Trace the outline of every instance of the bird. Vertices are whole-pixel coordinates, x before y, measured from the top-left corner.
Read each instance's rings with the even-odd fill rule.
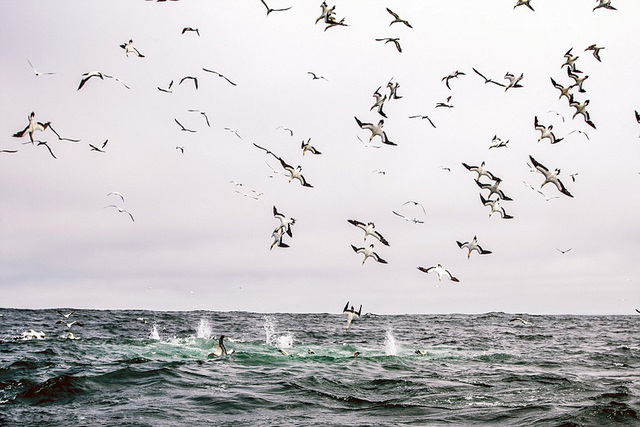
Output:
[[[456,241],[457,245],[462,249],[463,248],[467,248],[468,252],[468,259],[470,258],[471,252],[475,250],[477,252],[482,255],[486,254],[490,254],[493,252],[486,250],[484,250],[477,242],[477,238],[475,235],[471,242],[465,242],[463,243],[459,241]]]
[[[193,76],[185,76],[179,81],[179,85],[180,84],[186,80],[192,80],[194,83],[196,91],[198,88],[198,81],[197,77]]]
[[[188,112],[195,112],[201,114],[205,119],[208,127],[210,127],[210,123],[205,111],[200,110],[196,109],[188,109]]]
[[[459,279],[455,277],[447,270],[443,268],[441,264],[437,264],[437,266],[432,266],[427,268],[419,266],[418,265],[417,269],[425,273],[429,273],[434,272],[438,275],[438,280],[441,281],[443,277],[448,277],[451,281],[455,282],[459,282]]]
[[[128,58],[129,53],[135,53],[137,57],[142,57],[140,58],[146,57],[140,53],[133,45],[133,40],[130,39],[129,41],[120,45],[121,48],[125,50],[125,54]]]
[[[275,231],[279,231],[281,230],[285,233],[293,238],[291,228],[295,223],[296,219],[292,217],[288,218],[277,210],[276,206],[273,206],[273,216],[280,221],[280,225],[275,228]]]
[[[482,74],[476,69],[472,67],[473,71],[477,74],[484,79],[484,83],[486,84],[488,83],[492,83],[501,87],[505,87],[505,85],[503,84],[486,77]]]
[[[113,79],[119,82],[128,89],[130,89],[130,87],[123,82],[118,78],[117,77],[108,75],[98,71],[93,71],[82,74],[80,83],[77,89],[78,90],[79,90],[85,85],[88,80],[94,77],[98,77],[103,80],[105,79],[103,78],[108,78]]]
[[[513,219],[513,216],[507,214],[502,206],[501,207],[499,199],[493,200],[489,199],[485,199],[480,193],[480,200],[484,206],[490,206],[491,208],[489,215],[490,218],[494,212],[499,213],[502,219]]]
[[[311,138],[309,138],[306,142],[303,140],[301,145],[302,151],[304,156],[307,151],[308,151],[315,155],[318,155],[323,154],[310,144]]]
[[[0,153],[8,153],[12,154],[13,153],[17,153],[18,151],[19,150],[14,150],[2,149],[1,151],[0,149]]]
[[[444,102],[437,102],[435,108],[439,108],[441,107],[447,108],[451,108],[455,107],[451,104],[450,103],[451,96],[448,96]]]
[[[426,115],[413,115],[408,117],[411,119],[414,118],[419,118],[423,120],[426,118],[433,128],[437,128],[436,127],[432,120]]]
[[[409,204],[420,207],[425,215],[426,215],[426,211],[424,207],[421,203],[420,203],[416,201],[410,200],[403,203],[402,206]]]
[[[242,139],[242,138],[238,132],[238,131],[232,128],[226,127],[223,129],[228,131],[234,134],[239,138]]]
[[[361,314],[362,305],[361,304],[357,313],[352,305],[350,309],[349,307],[349,301],[348,301],[345,306],[343,310],[343,315],[344,313],[347,317],[347,321],[345,327],[348,330],[352,321],[355,319],[359,319]]]
[[[553,183],[557,188],[560,192],[570,197],[574,196],[567,190],[562,182],[557,178],[560,173],[560,169],[556,169],[553,171],[551,171],[546,167],[540,163],[536,160],[530,155],[529,157],[536,170],[542,174],[545,178],[544,182],[542,183],[541,188],[548,183]]]
[[[567,250],[562,250],[558,248],[556,248],[560,253],[564,255],[566,253],[572,250],[572,248],[566,249]]]
[[[549,113],[553,113],[561,118],[562,122],[566,122],[565,121],[564,115],[559,112],[555,110],[550,110],[546,112]]]
[[[382,118],[376,126],[371,123],[365,123],[361,122],[358,118],[354,116],[355,119],[360,128],[368,130],[372,133],[369,139],[370,142],[375,136],[379,136],[383,144],[395,146],[397,145],[389,140],[386,134],[382,129],[384,122]]]
[[[276,246],[284,248],[288,248],[290,246],[282,241],[282,240],[285,233],[284,229],[275,229],[272,233],[272,238],[274,239],[270,246],[270,250],[272,250],[274,246]]]
[[[267,17],[271,12],[284,11],[291,9],[292,6],[285,8],[276,9],[270,8],[267,4],[265,0],[260,0],[267,10]]]
[[[492,180],[500,179],[496,177],[489,171],[488,171],[485,165],[485,164],[484,160],[480,165],[481,166],[469,165],[463,162],[462,161],[462,165],[468,170],[477,173],[477,175],[476,181],[479,181],[482,176],[485,176]]]
[[[636,110],[634,110],[635,118],[638,124],[640,124],[640,113]],[[639,137],[640,139],[640,136]]]
[[[330,14],[325,21],[327,25],[324,30],[325,32],[330,28],[337,26],[350,26],[344,22],[346,18],[342,18],[340,21],[336,21]]]
[[[228,351],[224,343],[225,335],[221,335],[218,341],[219,342],[215,344],[215,348],[213,352],[208,354],[208,357],[224,357],[228,355],[232,354],[235,352],[234,350]]]
[[[572,131],[568,133],[568,135],[572,134],[576,132],[577,132],[584,135],[589,141],[590,139],[587,133],[583,131],[579,130],[575,129],[577,130],[572,130]]]
[[[26,134],[28,134],[31,142],[34,143],[34,132],[39,131],[43,132],[50,127],[51,122],[46,122],[44,123],[35,121],[35,112],[31,112],[28,117],[28,125],[22,130],[13,134],[13,137],[21,138]]]
[[[74,311],[73,311],[65,313],[59,310],[57,310],[58,314],[64,318],[67,319],[72,315],[76,312]]]
[[[312,76],[312,80],[318,80],[322,79],[326,81],[329,81],[323,76],[318,75],[315,73],[310,71],[306,73]]]
[[[382,96],[379,91],[381,87],[380,87],[374,92],[373,96],[376,98],[376,102],[371,106],[370,111],[377,107],[377,112],[384,117],[387,118],[386,114],[382,111],[383,105],[387,98],[387,95]]]
[[[525,6],[529,8],[532,11],[534,11],[533,7],[530,5],[530,1],[532,0],[517,0],[517,2],[514,6],[514,10],[517,7],[521,6]]]
[[[280,125],[280,126],[277,127],[276,130],[280,129],[284,129],[282,130],[289,132],[291,137],[293,137],[294,133],[293,130],[288,127]]]
[[[53,158],[57,159],[57,158],[54,154],[52,150],[48,144],[47,141],[35,141],[37,142],[37,146],[41,146],[42,145],[46,147]]]
[[[374,40],[379,41],[384,41],[385,43],[386,44],[390,42],[393,42],[398,52],[402,53],[402,49],[400,43],[399,44],[400,39],[398,38],[377,38]]]
[[[394,20],[388,25],[390,26],[395,23],[402,23],[406,25],[407,27],[412,28],[413,28],[409,22],[400,18],[398,14],[394,13],[393,11],[388,8],[386,8],[387,12],[393,16],[394,18]]]
[[[542,133],[538,139],[538,142],[545,138],[549,139],[551,144],[555,144],[563,140],[565,138],[556,138],[552,131],[553,125],[546,126],[542,125],[538,122],[537,116],[534,116],[534,128]]]
[[[175,118],[174,117],[174,121],[180,126],[182,132],[183,131],[189,132],[193,133],[197,131],[186,128]]]
[[[104,149],[108,142],[108,139],[102,143],[101,147],[98,147],[92,144],[89,144],[90,150],[91,151],[95,151],[103,153],[105,153]]]
[[[567,71],[568,76],[574,80],[574,87],[576,86],[578,87],[578,91],[582,93],[586,92],[587,91],[583,89],[583,84],[585,80],[590,76],[586,75],[582,77],[581,77],[577,74],[575,74],[572,70],[568,68]]]
[[[550,78],[552,84],[556,89],[560,90],[560,95],[558,99],[560,99],[564,96],[565,97],[569,100],[571,95],[570,91],[573,87],[577,86],[575,84],[567,87],[565,87],[559,84],[552,78]]]
[[[382,170],[375,169],[371,172],[378,174],[379,175],[386,175],[386,171]]]
[[[577,70],[575,64],[575,63],[579,57],[580,56],[573,56],[571,53],[573,47],[566,52],[564,56],[566,59],[565,63],[561,65],[561,69],[565,66],[569,67],[568,68],[568,71],[570,71],[574,73],[582,73],[582,71]]]
[[[503,191],[498,188],[499,184],[503,181],[499,178],[495,178],[493,184],[483,183],[476,180],[476,184],[482,189],[488,189],[489,191],[488,198],[490,198],[492,194],[496,194],[500,199],[508,201],[514,200],[505,195]]]
[[[390,246],[388,241],[378,232],[375,229],[375,225],[373,222],[369,222],[366,224],[357,220],[349,219],[348,218],[347,222],[359,228],[364,231],[364,238],[365,242],[368,236],[372,236],[379,240],[383,245]]]
[[[513,88],[519,88],[524,87],[518,83],[523,79],[523,73],[518,77],[517,77],[509,72],[507,72],[503,78],[509,80],[509,82],[505,87],[505,93],[508,89]]]
[[[289,183],[296,179],[300,182],[303,187],[308,187],[312,188],[314,186],[308,183],[301,173],[302,167],[299,165],[294,168],[294,167],[286,163],[282,158],[278,158],[283,168],[290,174],[289,179]]]
[[[389,100],[394,99],[399,99],[403,97],[398,95],[397,96],[397,91],[400,85],[400,84],[396,82],[392,82],[393,77],[387,84],[387,88],[389,88],[390,92],[388,98]]]
[[[74,325],[83,326],[83,324],[82,323],[77,321],[67,322],[63,320],[59,320],[54,323],[56,324],[64,324],[68,327],[66,328],[70,328]]]
[[[586,48],[585,51],[592,51],[594,57],[600,62],[601,62],[600,54],[598,53],[605,47],[599,47],[595,44],[592,44]]]
[[[320,20],[324,20],[325,22],[334,14],[335,6],[335,5],[330,8],[328,6],[326,2],[327,1],[323,1],[320,6],[321,8],[321,15],[316,19],[315,24],[317,24]]]
[[[252,189],[251,192],[251,193],[242,192],[238,190],[235,190],[235,192],[244,196],[247,197],[251,198],[255,200],[258,200],[260,196],[264,194],[265,193],[260,192],[256,192],[258,191]]]
[[[572,95],[569,102],[570,106],[576,109],[576,110],[571,118],[575,118],[578,114],[582,115],[586,123],[593,128],[596,129],[595,124],[591,121],[590,116],[586,108],[589,104],[589,100],[586,100],[582,103],[575,101]]]
[[[593,11],[600,8],[604,8],[612,10],[617,10],[615,7],[611,6],[611,0],[599,0],[599,4],[593,8]]]
[[[575,176],[579,175],[577,174],[579,173],[572,173],[574,174],[570,174],[570,176],[573,182],[577,181],[576,180]]]
[[[509,143],[509,140],[505,141],[502,140],[496,135],[495,134],[492,140],[492,145],[490,145],[489,149],[494,148],[503,148],[501,147],[507,148],[507,144]]]
[[[172,93],[171,88],[173,84],[173,80],[171,80],[168,86],[168,87],[165,88],[157,87],[158,90],[162,92],[168,93]]]
[[[125,201],[124,197],[120,192],[114,191],[107,193],[107,196],[112,195],[116,195],[114,196],[120,197],[120,198],[124,203]]]
[[[411,218],[401,214],[393,210],[392,209],[392,213],[404,219],[406,220],[404,221],[412,222],[415,224],[422,224],[425,222],[416,218]]]
[[[387,261],[378,256],[374,251],[374,245],[370,243],[369,247],[365,248],[366,247],[357,248],[356,246],[352,245],[351,246],[354,251],[354,252],[363,254],[365,256],[362,262],[363,266],[364,264],[368,258],[371,258],[380,263],[387,264]]]
[[[117,209],[119,213],[124,213],[128,214],[132,221],[135,222],[135,220],[132,214],[128,211],[127,210],[116,205],[109,205],[104,207],[105,208],[112,207]]]
[[[453,78],[458,78],[459,75],[465,75],[465,73],[457,70],[452,73],[442,78],[441,81],[445,81],[445,84],[447,88],[451,90],[449,83],[449,80]]]
[[[202,67],[203,71],[215,74],[221,78],[225,79],[227,82],[234,86],[237,86],[237,84],[232,81],[228,78],[222,74],[213,70],[203,68]],[[196,83],[196,87],[197,89],[197,85]]]
[[[187,32],[195,32],[199,37],[200,35],[199,30],[198,28],[188,27],[184,27],[181,32],[181,34],[185,34]]]
[[[31,67],[36,76],[47,75],[53,75],[56,73],[52,72],[41,72],[37,71],[28,58],[27,57],[27,61]]]

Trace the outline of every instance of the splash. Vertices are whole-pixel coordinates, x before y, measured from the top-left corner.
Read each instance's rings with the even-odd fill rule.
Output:
[[[156,340],[160,340],[160,338],[158,330],[156,325],[154,324],[150,333],[149,338],[152,339]]]
[[[197,324],[196,333],[196,338],[208,339],[212,338],[212,329],[208,319],[204,318],[201,318],[198,325]]]
[[[280,335],[276,333],[276,323],[274,318],[270,316],[264,316],[264,322],[263,326],[265,333],[265,344],[269,346],[273,346],[281,349],[284,348],[289,348],[293,347],[293,342],[294,340],[291,334]]]
[[[391,329],[388,329],[386,333],[385,342],[385,354],[394,356],[397,355],[398,349],[397,345],[396,340]]]

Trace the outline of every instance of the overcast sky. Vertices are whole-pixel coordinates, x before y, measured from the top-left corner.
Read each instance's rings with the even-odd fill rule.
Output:
[[[598,3],[587,0],[531,1],[535,13],[511,0],[391,1],[335,1],[335,17],[349,25],[324,30],[319,1],[268,0],[271,7],[292,9],[267,15],[261,1],[1,1],[0,5],[1,149],[18,153],[0,152],[0,306],[24,308],[74,307],[79,308],[183,310],[197,309],[272,312],[340,312],[346,301],[374,313],[478,313],[490,311],[591,314],[631,314],[640,302],[640,127],[633,115],[640,107],[638,31],[640,2],[617,0],[617,10],[591,9]],[[504,220],[481,204],[475,176],[460,164],[481,164],[503,180],[499,187],[514,200],[501,203],[513,220]],[[572,82],[562,64],[570,47],[584,76],[584,94],[572,89],[577,101],[591,100],[587,109],[598,130],[590,128],[551,84],[550,77],[566,86]],[[376,88],[386,95],[389,80],[399,83],[400,99],[386,100],[384,131],[397,146],[365,147],[371,133],[360,129],[353,118],[376,124],[381,117],[372,107]],[[48,142],[57,160],[45,148],[11,136],[25,127],[31,111],[39,122],[50,121],[60,136],[82,140],[78,143],[59,141],[49,129],[34,136]],[[574,197],[569,199],[550,184],[541,189],[551,201],[524,184],[539,188],[545,178],[528,168],[529,154],[550,169],[561,169],[560,178]],[[273,206],[296,221],[288,248],[269,248],[278,221],[272,213]],[[265,146],[293,166],[299,165],[312,188],[289,182],[277,160],[251,144]],[[483,81],[471,67],[504,85],[504,73],[523,74],[522,88],[505,89]],[[348,218],[374,224],[391,245],[386,247],[347,222]],[[416,270],[440,263],[461,281],[457,284]],[[534,116],[564,140],[553,146],[534,129]],[[489,255],[468,255],[455,244],[475,237]],[[371,244],[387,264],[379,264],[350,249]],[[83,72],[99,71],[122,80],[92,78],[77,91]],[[119,46],[131,39],[145,57],[127,56]],[[302,154],[301,141],[309,139],[322,155]],[[410,22],[413,28],[392,21],[386,6]],[[506,148],[489,149],[494,134],[509,142]],[[399,37],[403,52],[376,39]],[[446,87],[441,78],[457,70],[465,72]],[[393,214],[392,210],[425,221],[416,225]],[[586,46],[604,46],[599,63]],[[202,68],[218,71],[238,85],[234,86]],[[130,211],[136,221],[110,207],[112,203]],[[264,193],[256,201],[235,191]],[[450,95],[453,108],[434,108]],[[190,80],[177,84],[186,75],[198,77],[198,90]],[[408,116],[428,115],[437,128],[425,121]],[[89,144],[99,147],[108,139],[103,153],[90,150]],[[205,110],[212,126],[202,116],[187,109]],[[36,76],[26,59],[39,71],[56,74]],[[200,33],[180,33],[184,27],[198,28]],[[173,80],[172,93],[158,91]],[[312,81],[309,70],[327,78]],[[195,132],[182,132],[174,119]],[[424,207],[408,205],[407,200],[419,201]],[[108,192],[122,192],[125,202]],[[223,128],[237,129],[241,139]],[[275,177],[267,163],[280,171]],[[278,126],[291,127],[293,136]]]

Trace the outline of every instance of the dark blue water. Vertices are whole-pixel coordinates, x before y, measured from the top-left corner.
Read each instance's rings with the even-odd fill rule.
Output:
[[[281,314],[186,312],[110,311],[79,310],[68,319],[80,321],[83,326],[54,323],[62,317],[54,310],[22,310],[0,309],[0,425],[243,425],[250,426],[297,425],[587,425],[640,425],[640,316],[520,316],[532,325],[511,321],[513,314],[369,316],[354,321],[349,330],[344,330],[345,318],[336,314]],[[223,358],[208,358],[221,334],[227,335],[226,348],[236,352]],[[28,329],[45,332],[45,339],[14,339]],[[70,331],[76,339],[67,338]]]

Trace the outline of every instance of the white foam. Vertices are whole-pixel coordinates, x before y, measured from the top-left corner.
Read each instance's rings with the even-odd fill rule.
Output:
[[[393,355],[393,356],[397,355],[398,349],[397,343],[395,338],[391,329],[388,329],[386,333],[385,342],[385,354],[388,355]]]
[[[160,338],[158,330],[156,325],[154,324],[150,333],[149,338],[152,339],[156,340],[160,340]]]
[[[294,339],[292,335],[288,333],[281,335],[276,332],[276,323],[274,319],[270,316],[264,316],[265,323],[263,325],[265,332],[265,344],[269,346],[273,346],[281,349],[284,348],[289,348],[293,347]]]
[[[213,335],[212,334],[212,329],[208,319],[204,318],[201,318],[198,325],[196,329],[196,338],[209,339],[211,339]]]

